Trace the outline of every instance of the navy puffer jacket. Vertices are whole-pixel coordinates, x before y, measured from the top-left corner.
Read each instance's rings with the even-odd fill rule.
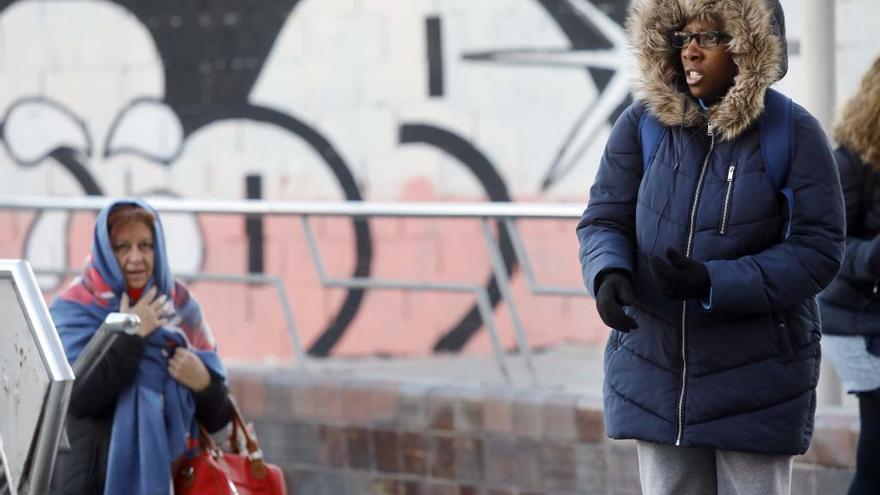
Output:
[[[846,204],[847,230],[846,252],[839,275],[820,296],[824,324],[823,332],[828,334],[845,335],[863,335],[880,336],[880,280],[876,275],[880,270],[880,259],[872,259],[872,246],[874,239],[880,232],[880,178],[877,171],[865,165],[858,154],[848,147],[840,147],[835,151]],[[873,184],[870,191],[864,190],[867,183]],[[873,176],[868,182],[868,173]]]
[[[604,397],[607,434],[613,438],[632,438],[661,443],[771,454],[801,454],[807,449],[812,431],[819,366],[820,318],[815,296],[836,276],[843,255],[844,205],[833,155],[818,122],[800,106],[794,105],[794,152],[786,186],[795,192],[789,237],[783,237],[790,214],[766,173],[762,159],[759,127],[766,89],[782,74],[784,55],[778,36],[781,19],[778,3],[761,0],[653,0],[642,3],[631,11],[628,26],[637,54],[641,76],[637,102],[622,115],[613,128],[585,212],[577,228],[584,282],[595,295],[597,276],[608,270],[623,270],[631,274],[641,307],[628,309],[640,327],[628,333],[612,331],[606,348]],[[666,33],[711,9],[733,36],[730,49],[740,69],[732,89],[706,114],[682,88],[676,51],[669,50]],[[664,297],[653,283],[648,263],[651,256],[662,256],[671,247],[707,264],[711,281],[711,301],[675,301]],[[649,112],[668,128],[651,167],[644,171],[638,125],[642,112]]]

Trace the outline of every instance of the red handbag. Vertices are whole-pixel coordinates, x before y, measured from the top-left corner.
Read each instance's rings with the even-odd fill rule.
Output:
[[[265,462],[255,435],[248,430],[237,406],[233,403],[234,412],[232,433],[229,441],[232,452],[223,452],[215,443],[204,427],[200,425],[200,449],[197,455],[183,460],[175,472],[174,487],[176,495],[287,495],[286,486],[282,472],[279,467]],[[241,452],[240,441],[243,437],[247,453]]]

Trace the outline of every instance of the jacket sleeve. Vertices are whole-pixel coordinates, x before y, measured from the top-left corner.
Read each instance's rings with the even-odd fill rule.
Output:
[[[732,260],[713,260],[706,263],[711,278],[713,310],[746,313],[767,313],[787,308],[819,293],[837,274],[843,258],[845,227],[845,211],[838,170],[826,137],[815,119],[802,110],[795,109],[795,150],[786,186],[792,190],[794,197],[789,237],[762,252]]]
[[[232,405],[230,401],[228,391],[223,378],[211,372],[211,381],[209,385],[205,390],[193,393],[196,405],[196,416],[199,422],[211,433],[218,431],[231,421],[232,417]]]
[[[861,221],[863,217],[862,212],[863,193],[865,176],[865,165],[848,150],[842,147],[835,150],[835,156],[840,174],[842,188],[845,200],[847,233],[845,253],[840,275],[853,279],[874,280],[871,267],[880,268],[877,264],[877,260],[871,260],[872,238],[865,239],[857,236],[862,229]]]
[[[96,364],[92,372],[84,377],[78,377],[74,382],[69,405],[69,411],[71,415],[77,418],[95,417],[104,415],[108,409],[113,408],[122,389],[133,380],[137,372],[140,360],[144,351],[144,340],[137,335],[120,334],[108,350]]]
[[[590,190],[589,203],[576,228],[579,245],[579,255],[584,283],[590,294],[595,297],[597,277],[604,271],[615,269],[632,274],[634,270],[635,244],[635,213],[639,187],[643,173],[642,153],[639,137],[639,123],[643,108],[635,102],[619,117],[613,128],[605,149],[596,178]]]

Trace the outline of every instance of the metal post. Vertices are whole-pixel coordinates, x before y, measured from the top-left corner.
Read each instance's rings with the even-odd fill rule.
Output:
[[[278,293],[289,334],[296,354],[298,359],[298,366],[300,370],[304,370],[306,363],[306,355],[303,349],[295,323],[292,307],[290,300],[287,295],[286,289],[283,280],[279,277],[270,277]]]
[[[803,0],[804,16],[804,23],[802,27],[801,50],[807,84],[805,106],[821,123],[825,131],[829,133],[834,119],[835,103],[835,2],[831,0]],[[817,393],[819,405],[842,405],[842,391],[840,381],[827,361],[823,359]]]
[[[97,364],[103,357],[116,340],[120,334],[132,331],[139,325],[140,320],[136,315],[117,312],[108,314],[101,325],[72,365],[76,380],[82,380],[92,372]]]
[[[492,266],[495,279],[501,296],[504,300],[510,314],[512,324],[520,355],[525,364],[533,386],[539,386],[539,380],[533,363],[532,354],[510,287],[504,260],[499,247],[501,234],[500,229],[504,227],[499,225],[499,240],[496,241],[491,232],[488,219],[484,216],[481,220],[481,226]]]

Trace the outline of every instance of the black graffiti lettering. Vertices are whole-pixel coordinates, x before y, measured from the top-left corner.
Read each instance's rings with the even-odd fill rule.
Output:
[[[263,273],[264,269],[264,248],[263,219],[261,215],[248,215],[245,220],[245,229],[248,240],[248,269],[249,273]],[[252,200],[257,200],[262,198],[262,179],[260,175],[253,174],[246,177],[246,191],[247,199]]]
[[[430,17],[426,19],[426,36],[428,79],[428,94],[432,97],[440,97],[444,96],[444,78],[443,61],[442,38],[442,20],[438,17]]]
[[[229,119],[243,119],[275,125],[301,138],[320,155],[339,183],[346,200],[359,201],[363,198],[349,167],[328,139],[316,130],[290,114],[257,105],[240,104],[216,108],[213,111],[202,113],[200,119],[190,121],[194,131],[203,126]],[[349,289],[339,310],[315,341],[308,348],[308,353],[313,356],[324,357],[329,355],[355,317],[363,301],[364,289]],[[363,219],[353,219],[352,223],[355,235],[354,248],[356,252],[355,265],[351,277],[369,277],[373,255],[372,241],[368,222]]]
[[[113,0],[137,17],[152,37],[164,71],[164,93],[159,101],[171,108],[179,118],[183,131],[182,148],[197,130],[227,120],[242,119],[276,126],[300,138],[318,154],[330,170],[347,200],[362,201],[362,195],[350,167],[331,142],[331,137],[324,135],[289,112],[251,104],[249,98],[283,26],[301,0],[212,0],[204,2],[172,2],[168,0]],[[401,146],[419,143],[432,146],[449,154],[470,171],[492,201],[511,201],[507,185],[495,166],[467,137],[433,125],[404,121],[399,128],[399,142]],[[592,0],[532,0],[545,9],[571,43],[561,50],[591,50],[612,48],[612,44],[575,4]],[[429,16],[425,21],[428,96],[440,99],[446,97],[449,69],[444,66],[443,21],[439,16]],[[363,289],[349,289],[340,308],[307,350],[313,356],[329,356],[361,308],[364,296]],[[49,155],[79,183],[86,195],[102,195],[99,183],[86,166],[91,157],[91,149],[58,148]],[[434,345],[435,351],[460,351],[483,324],[474,304]],[[373,258],[371,231],[367,219],[354,219],[352,224],[356,257],[351,277],[369,277]],[[248,240],[248,270],[255,273],[265,271],[264,234],[262,220],[248,217],[245,221]],[[622,25],[628,0],[592,1],[617,23]],[[507,272],[512,274],[516,264],[507,229],[498,224],[498,237]],[[607,69],[584,66],[585,83],[591,79],[600,91],[610,84],[614,72]],[[500,296],[494,277],[489,276],[485,283],[493,306],[499,302]],[[257,176],[248,178],[248,197],[259,198],[262,180]],[[541,188],[546,189],[559,180],[567,170],[554,171],[552,165]],[[611,124],[630,101],[624,101],[607,119]],[[161,162],[173,168],[181,150]],[[0,0],[0,12],[15,1]],[[140,154],[144,158],[155,161],[156,157]]]
[[[402,124],[399,129],[399,141],[401,145],[421,143],[434,146],[455,158],[473,174],[488,194],[490,201],[510,201],[510,196],[505,183],[490,160],[467,140],[448,130],[425,124]],[[484,324],[475,303],[453,327],[436,341],[433,348],[435,352],[459,352]],[[516,265],[513,248],[506,228],[499,221],[498,226],[498,239],[508,276],[512,273]],[[494,276],[490,276],[485,285],[490,299],[491,304],[494,308],[500,299],[500,293]]]

